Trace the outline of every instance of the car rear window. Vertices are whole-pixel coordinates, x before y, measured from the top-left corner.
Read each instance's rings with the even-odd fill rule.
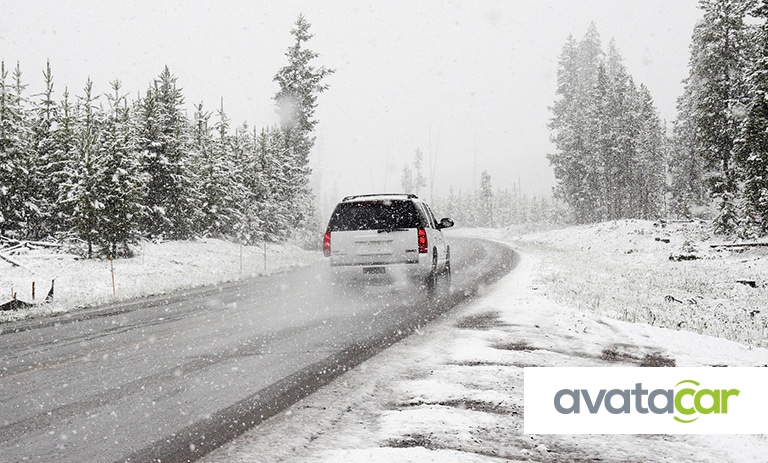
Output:
[[[390,200],[376,200],[372,201],[343,202],[338,204],[331,216],[327,231],[347,231],[377,229],[417,228],[422,226],[422,221],[414,204],[410,201]]]

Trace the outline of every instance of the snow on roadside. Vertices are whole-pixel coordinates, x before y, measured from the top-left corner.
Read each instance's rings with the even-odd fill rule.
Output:
[[[761,436],[548,436],[523,434],[523,368],[527,366],[666,365],[768,366],[766,346],[768,319],[768,250],[764,248],[710,248],[717,242],[702,225],[623,221],[520,235],[512,230],[456,230],[457,234],[491,237],[509,243],[523,255],[520,266],[487,292],[367,362],[237,440],[205,458],[204,462],[340,461],[405,462],[569,461],[599,458],[603,461],[761,461],[768,450],[768,442]],[[269,245],[266,271],[261,247],[243,247],[241,270],[240,246],[216,240],[194,242],[145,243],[135,258],[113,261],[116,292],[113,296],[109,260],[77,260],[72,256],[34,251],[15,257],[25,268],[0,264],[0,304],[15,291],[20,300],[30,300],[31,281],[37,282],[37,301],[43,299],[53,278],[56,282],[54,303],[30,310],[0,313],[0,322],[70,311],[81,307],[200,285],[246,278],[320,260],[319,254],[287,246]],[[686,255],[693,260],[669,259]]]
[[[24,267],[15,267],[0,259],[0,304],[9,301],[14,293],[20,301],[40,303],[44,300],[54,280],[54,303],[36,305],[33,309],[0,312],[0,323],[10,321],[70,312],[79,308],[145,296],[167,293],[175,290],[244,279],[280,271],[321,260],[322,255],[315,251],[307,251],[291,245],[268,243],[266,253],[262,246],[244,246],[216,239],[194,241],[142,242],[135,257],[111,261],[104,259],[81,259],[71,254],[52,254],[47,250],[34,250],[12,257]],[[32,298],[32,286],[35,282],[35,299]],[[113,295],[112,268],[115,276]]]
[[[576,227],[515,237],[507,232],[505,238],[521,250],[542,254],[550,269],[539,277],[537,283],[550,299],[622,320],[696,332],[729,339],[751,346],[768,347],[768,247],[711,247],[724,243],[711,233],[709,225],[698,223],[663,223],[635,220],[624,220]]]
[[[762,435],[527,435],[523,433],[523,369],[527,366],[709,366],[768,366],[768,349],[702,334],[689,330],[656,326],[636,320],[626,322],[606,315],[624,314],[622,310],[598,308],[595,297],[627,304],[643,299],[632,295],[649,266],[669,262],[670,243],[655,241],[652,224],[625,222],[515,237],[505,236],[523,255],[519,266],[486,293],[349,372],[286,411],[204,458],[203,463],[244,462],[331,462],[344,461],[391,462],[599,461],[718,462],[764,461],[768,442]],[[747,251],[747,255],[717,257],[729,271],[764,261],[761,252]],[[708,276],[712,268],[695,260],[693,269],[666,268],[661,271],[689,279]],[[614,275],[599,273],[601,258],[611,271],[625,265],[622,288],[607,284]],[[653,305],[659,317],[673,319],[680,304],[667,302]],[[708,285],[699,297],[706,305],[717,296],[717,285]],[[571,293],[590,272],[598,272],[587,291]],[[631,253],[644,265],[626,267]],[[654,280],[646,296],[658,291],[661,280]],[[682,243],[679,230],[668,235]],[[680,288],[680,281],[672,281],[669,288]],[[603,294],[598,292],[602,276]]]

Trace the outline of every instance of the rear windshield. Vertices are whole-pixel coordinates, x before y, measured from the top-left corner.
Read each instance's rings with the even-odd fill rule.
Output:
[[[410,201],[392,200],[379,200],[375,201],[345,202],[339,203],[331,216],[327,231],[347,231],[377,229],[416,228],[422,227],[422,221],[414,204]]]

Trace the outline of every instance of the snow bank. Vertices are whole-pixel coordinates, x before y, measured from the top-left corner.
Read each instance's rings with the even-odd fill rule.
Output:
[[[747,343],[704,335],[685,327],[664,328],[660,324],[682,318],[677,314],[685,307],[699,316],[719,314],[712,309],[728,300],[736,273],[763,279],[765,254],[758,250],[720,252],[704,246],[711,240],[703,227],[675,225],[662,228],[649,222],[627,221],[510,237],[503,231],[462,231],[458,233],[505,239],[522,252],[519,266],[478,299],[460,307],[433,324],[382,353],[247,434],[203,459],[203,463],[292,461],[305,462],[363,461],[388,463],[397,462],[593,461],[712,462],[764,461],[768,446],[764,436],[742,435],[703,436],[687,435],[523,435],[523,369],[527,366],[707,366],[768,366],[768,350],[756,346],[764,342],[755,331]],[[669,257],[691,242],[702,258],[690,261],[671,261]],[[765,288],[758,286],[758,296],[747,292],[721,311],[755,301]],[[654,324],[642,322],[640,315],[650,309],[656,318]],[[700,322],[713,330],[724,325],[721,319]],[[683,299],[683,303],[663,299],[668,294]],[[692,295],[698,299],[696,305],[684,301]],[[732,332],[719,332],[720,337],[735,337]]]
[[[513,238],[509,241],[525,252],[539,252],[551,270],[540,275],[537,282],[545,293],[553,300],[621,320],[636,322],[727,338],[751,346],[768,347],[768,247],[720,247],[722,240],[715,238],[707,225],[699,223],[668,223],[629,220],[583,226]]]
[[[205,239],[196,241],[142,242],[135,257],[111,261],[103,259],[83,259],[70,254],[53,254],[48,250],[31,250],[12,257],[23,267],[15,267],[0,259],[0,303],[10,300],[14,293],[20,301],[39,303],[44,300],[54,280],[54,303],[39,305],[31,309],[12,312],[0,312],[0,322],[64,313],[81,308],[143,296],[161,294],[180,289],[250,278],[317,261],[323,257],[320,253],[303,250],[295,246],[282,244],[268,244],[266,250],[261,246],[244,246],[216,239]],[[35,299],[32,298],[32,283],[35,283]],[[114,270],[114,290],[112,280]]]
[[[527,366],[607,366],[611,365],[688,366],[768,366],[766,339],[768,248],[712,248],[719,243],[704,225],[637,221],[620,221],[522,235],[512,230],[454,230],[458,234],[487,237],[508,242],[523,255],[517,269],[480,296],[351,371],[296,405],[203,459],[204,463],[300,461],[317,462],[357,461],[382,462],[603,461],[741,462],[765,460],[768,443],[763,436],[616,435],[523,435],[523,369]],[[37,299],[43,298],[50,280],[56,278],[56,302],[38,309],[2,314],[0,320],[41,315],[123,298],[254,276],[321,259],[320,255],[285,246],[269,246],[265,271],[262,248],[243,248],[242,269],[239,246],[215,240],[190,243],[146,243],[136,258],[115,261],[115,295],[112,291],[110,261],[75,260],[72,256],[16,255],[24,269],[0,263],[0,293],[14,289],[20,299],[28,299],[31,280],[38,283]]]

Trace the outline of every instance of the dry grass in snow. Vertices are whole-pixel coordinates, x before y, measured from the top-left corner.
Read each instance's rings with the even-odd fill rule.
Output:
[[[523,251],[536,252],[551,269],[539,277],[536,283],[545,294],[553,300],[621,320],[695,332],[725,338],[752,346],[768,347],[768,247],[710,247],[724,242],[711,234],[708,225],[697,223],[671,223],[663,225],[655,222],[630,220],[577,227],[542,233],[504,237]]]

